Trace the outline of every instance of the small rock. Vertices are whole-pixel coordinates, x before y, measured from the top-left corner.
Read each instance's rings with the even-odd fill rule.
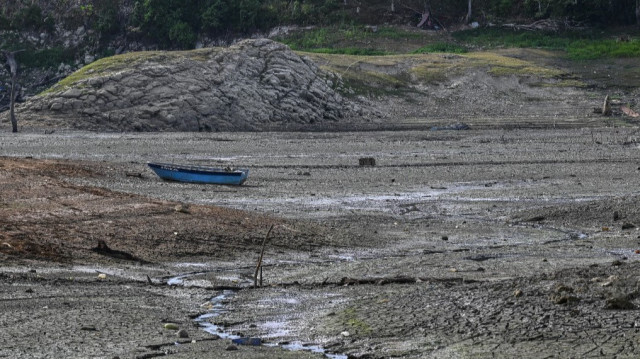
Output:
[[[165,329],[174,330],[179,330],[179,326],[177,324],[173,323],[168,323],[164,324],[164,326]]]
[[[556,294],[551,297],[551,300],[556,304],[567,304],[577,302],[580,300],[577,297],[569,295]]]
[[[99,279],[103,280],[107,278],[107,275],[103,273],[101,273],[98,275],[98,279]]]
[[[188,338],[189,336],[188,332],[184,329],[180,329],[176,334],[177,337],[182,338]]]
[[[637,227],[633,224],[627,222],[622,225],[622,230],[627,230],[632,229]]]
[[[340,333],[341,335],[345,337],[349,337],[350,335],[351,334],[347,331],[344,331]]]
[[[523,294],[522,290],[518,289],[516,289],[513,293],[514,297],[521,297]]]
[[[449,237],[448,239],[448,236],[444,235],[446,236],[442,236],[441,239],[444,241],[448,241]]]
[[[190,214],[189,205],[187,204],[179,204],[174,207],[175,212]]]
[[[359,165],[362,166],[375,166],[376,164],[375,158],[371,157],[365,157],[363,158],[359,158]]]
[[[605,306],[605,309],[616,310],[631,310],[636,308],[636,306],[625,296],[617,296],[619,297],[608,298]]]
[[[238,349],[238,347],[234,345],[230,345],[224,350],[229,351],[237,351]]]

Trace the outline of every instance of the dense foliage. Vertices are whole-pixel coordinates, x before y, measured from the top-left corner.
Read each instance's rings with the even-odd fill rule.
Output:
[[[199,36],[218,37],[264,30],[281,25],[329,25],[348,24],[405,23],[418,20],[420,14],[428,8],[442,23],[449,24],[470,20],[482,22],[527,21],[551,18],[594,25],[629,25],[638,22],[636,10],[640,8],[640,0],[472,0],[472,19],[466,19],[469,0],[233,0],[14,0],[0,2],[0,30],[30,30],[52,32],[57,25],[72,30],[82,25],[98,32],[102,38],[124,33],[137,34],[164,47],[192,48]]]

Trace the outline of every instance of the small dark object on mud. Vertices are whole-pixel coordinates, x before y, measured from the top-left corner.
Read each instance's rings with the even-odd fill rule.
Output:
[[[97,246],[91,250],[95,252],[107,256],[114,258],[128,260],[137,261],[141,261],[139,259],[129,253],[122,251],[110,249],[103,240],[99,240]]]
[[[449,239],[448,236],[442,236],[441,238],[443,241],[447,241]]]
[[[430,128],[431,131],[435,131],[454,130],[469,130],[470,126],[464,123],[456,123],[456,124],[441,126],[434,126]]]
[[[605,306],[605,309],[616,310],[631,310],[636,309],[636,306],[625,296],[620,296],[616,297],[608,298]]]
[[[536,216],[529,219],[525,220],[525,222],[540,222],[545,220],[545,217],[543,216]]]
[[[618,221],[620,219],[620,215],[618,211],[614,211],[613,216],[613,221]]]
[[[184,329],[180,329],[176,334],[177,337],[182,338],[188,338],[189,336],[188,332]]]
[[[375,158],[371,157],[362,157],[364,158],[359,158],[359,165],[362,166],[375,166],[376,164]]]
[[[612,266],[619,266],[623,265],[623,262],[619,260],[615,260],[612,262]]]
[[[552,296],[551,295],[551,300],[556,304],[560,305],[565,304],[574,303],[579,301],[579,298],[575,297],[576,296],[568,295],[557,294]]]
[[[230,345],[224,350],[229,351],[237,351],[238,349],[238,347],[234,345]]]
[[[244,345],[255,346],[259,346],[263,343],[262,342],[261,338],[255,338],[245,337],[241,338],[232,339],[233,344]]]
[[[630,223],[627,222],[622,225],[622,230],[627,230],[632,229],[637,227],[634,224]]]

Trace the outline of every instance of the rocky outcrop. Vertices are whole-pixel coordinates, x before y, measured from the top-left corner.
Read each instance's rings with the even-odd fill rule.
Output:
[[[73,128],[89,130],[137,131],[217,131],[287,129],[302,129],[306,126],[321,126],[328,123],[336,123],[357,108],[336,92],[341,80],[336,76],[322,71],[310,60],[298,55],[282,44],[265,39],[247,40],[228,48],[212,48],[183,52],[146,52],[125,54],[99,60],[81,69],[46,92],[31,99],[17,109],[21,120],[40,125],[66,125]]]

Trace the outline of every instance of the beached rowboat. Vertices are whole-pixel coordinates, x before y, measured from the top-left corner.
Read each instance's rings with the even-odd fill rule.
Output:
[[[149,162],[148,165],[159,177],[165,180],[182,182],[210,184],[239,185],[243,184],[247,180],[249,169],[242,169],[216,168],[204,166],[182,165],[163,163],[153,163]]]

